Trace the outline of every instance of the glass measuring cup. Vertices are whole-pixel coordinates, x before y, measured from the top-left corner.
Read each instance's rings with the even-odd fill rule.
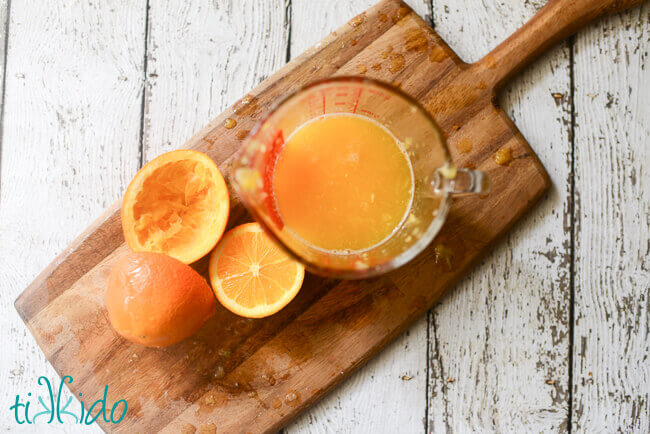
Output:
[[[282,247],[314,273],[338,278],[363,278],[383,273],[403,265],[423,250],[433,239],[443,225],[448,212],[452,195],[486,193],[489,188],[488,176],[483,172],[456,168],[452,163],[443,136],[430,114],[412,98],[398,89],[376,80],[358,77],[335,77],[311,83],[278,103],[254,129],[233,162],[231,173],[232,184],[251,214]],[[285,224],[279,214],[273,193],[273,169],[287,137],[305,123],[321,115],[354,114],[367,117],[386,127],[400,143],[412,166],[414,179],[412,204],[405,219],[386,240],[365,250],[344,252],[326,250],[312,245],[301,238]]]

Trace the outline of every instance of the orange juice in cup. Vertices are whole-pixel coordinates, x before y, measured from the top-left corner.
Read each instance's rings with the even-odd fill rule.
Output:
[[[488,187],[487,176],[481,172],[456,168],[451,161],[443,136],[429,113],[412,98],[400,90],[379,81],[357,77],[335,77],[310,84],[285,98],[260,121],[233,162],[231,177],[233,186],[252,215],[275,240],[312,272],[333,277],[360,278],[384,273],[406,263],[425,248],[440,230],[448,212],[452,195],[485,193]]]
[[[409,160],[400,143],[387,128],[369,118],[352,114],[334,114],[321,116],[307,122],[291,134],[278,156],[273,174],[272,191],[280,218],[299,237],[316,247],[327,250],[344,252],[365,250],[386,240],[406,217],[413,197],[413,174]]]

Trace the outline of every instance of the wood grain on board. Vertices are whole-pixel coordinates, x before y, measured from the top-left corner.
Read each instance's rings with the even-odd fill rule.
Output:
[[[505,113],[492,107],[491,100],[496,78],[507,76],[507,72],[487,61],[468,69],[430,30],[423,30],[424,23],[397,2],[387,0],[282,69],[252,92],[258,102],[236,116],[239,128],[250,128],[263,109],[279,96],[307,81],[327,75],[356,73],[359,65],[378,58],[392,44],[391,66],[367,73],[386,80],[397,80],[405,90],[415,95],[436,115],[448,136],[459,165],[473,164],[492,173],[494,192],[483,200],[458,199],[439,241],[453,248],[450,264],[436,258],[431,248],[406,267],[384,277],[360,282],[331,281],[310,276],[297,299],[279,314],[265,320],[243,320],[221,310],[196,337],[167,350],[149,350],[124,342],[108,327],[102,301],[105,279],[113,259],[124,251],[118,219],[110,211],[51,266],[17,299],[17,308],[58,373],[72,374],[77,380],[72,388],[92,400],[103,384],[115,385],[114,393],[135,403],[133,412],[117,428],[128,432],[136,427],[177,430],[185,424],[217,423],[223,429],[271,430],[280,427],[368,359],[420,315],[480,257],[542,194],[549,183],[538,161]],[[230,157],[239,144],[238,130],[225,130],[220,123],[233,112],[228,110],[184,145],[208,152],[226,173]],[[501,168],[490,157],[502,146],[511,147],[516,160]],[[452,144],[462,136],[473,142],[472,150],[459,156]],[[235,206],[231,225],[247,219],[240,206]]]

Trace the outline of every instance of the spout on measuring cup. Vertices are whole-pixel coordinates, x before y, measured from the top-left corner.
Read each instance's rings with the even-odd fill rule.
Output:
[[[488,194],[491,186],[489,177],[485,172],[455,167],[453,164],[447,163],[442,167],[437,169],[434,174],[432,181],[432,186],[435,193],[440,194],[451,194],[455,196],[462,196],[472,194]]]

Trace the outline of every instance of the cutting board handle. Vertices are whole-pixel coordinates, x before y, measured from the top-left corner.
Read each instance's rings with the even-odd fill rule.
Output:
[[[472,66],[476,73],[480,74],[485,82],[498,91],[505,82],[553,45],[573,34],[589,22],[599,17],[614,13],[642,4],[646,0],[551,0],[527,23],[483,58]]]

